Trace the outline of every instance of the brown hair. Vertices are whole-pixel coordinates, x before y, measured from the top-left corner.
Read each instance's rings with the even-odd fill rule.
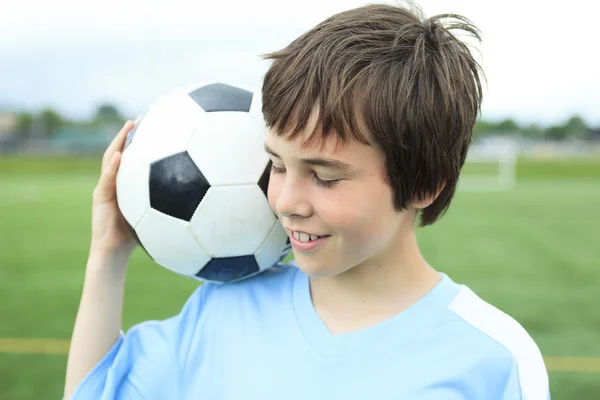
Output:
[[[468,46],[450,32],[457,30],[481,41],[480,31],[467,18],[453,14],[444,14],[425,19],[417,7],[409,9],[394,5],[373,4],[338,13],[325,20],[281,50],[262,56],[273,61],[264,78],[263,87],[263,112],[267,126],[277,134],[292,139],[305,128],[313,111],[317,112],[317,123],[307,142],[320,131],[323,139],[334,132],[343,143],[352,138],[366,144],[379,146],[385,154],[386,181],[393,189],[395,206],[398,211],[405,210],[410,202],[437,193],[443,184],[443,189],[433,203],[421,211],[420,226],[432,224],[447,210],[453,197],[472,136],[472,130],[480,109],[482,90],[480,79],[481,68],[470,52]]]

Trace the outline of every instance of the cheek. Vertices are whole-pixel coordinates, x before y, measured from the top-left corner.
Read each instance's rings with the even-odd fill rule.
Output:
[[[391,221],[392,215],[390,215],[391,209],[390,203],[385,196],[389,194],[383,192],[377,188],[367,189],[362,187],[362,190],[355,190],[352,194],[344,195],[344,200],[328,208],[328,219],[331,225],[337,227],[340,233],[344,234],[347,240],[353,244],[362,246],[383,236],[387,235],[387,227]]]
[[[321,216],[328,224],[341,233],[347,236],[348,240],[359,241],[363,239],[371,229],[374,220],[373,207],[365,198],[356,195],[357,191],[351,190],[345,193],[340,192],[333,198],[328,199],[322,203],[319,212]]]
[[[348,239],[354,243],[365,243],[371,239],[379,231],[380,227],[379,220],[369,205],[362,205],[355,202],[350,202],[339,208],[339,210],[334,217],[336,225],[340,227],[340,231],[345,234]]]

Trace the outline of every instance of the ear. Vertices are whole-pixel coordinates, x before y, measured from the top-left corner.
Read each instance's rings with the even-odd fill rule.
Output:
[[[413,201],[413,206],[417,209],[423,209],[427,207],[432,204],[439,195],[444,188],[446,183],[444,180],[439,186],[436,192],[425,196],[423,199],[419,200],[418,199]]]

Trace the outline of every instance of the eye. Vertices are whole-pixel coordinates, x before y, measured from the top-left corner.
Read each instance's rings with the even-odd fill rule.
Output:
[[[277,167],[273,164],[271,164],[271,169],[272,173],[276,174],[285,172],[285,170],[286,169]]]
[[[314,178],[317,184],[324,187],[329,188],[333,186],[339,182],[339,180],[329,180],[321,179],[315,172],[314,177]]]
[[[327,188],[333,187],[336,184],[341,180],[328,180],[320,178],[314,171],[313,173],[313,178],[317,185]],[[285,168],[276,167],[273,163],[271,166],[271,170],[273,174],[278,174],[283,173],[285,172]]]

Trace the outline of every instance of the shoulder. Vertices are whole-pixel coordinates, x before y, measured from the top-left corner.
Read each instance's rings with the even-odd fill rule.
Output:
[[[178,314],[168,319],[159,321],[155,320],[144,321],[132,327],[127,335],[151,343],[157,343],[168,339],[174,343],[182,344],[181,348],[185,349],[187,345],[206,335],[212,334],[216,327],[224,323],[232,323],[236,315],[249,315],[257,310],[282,303],[281,298],[288,292],[296,268],[289,264],[277,264],[277,265],[253,277],[234,283],[215,283],[209,282],[200,284],[188,298]],[[225,309],[227,314],[222,314]]]
[[[472,331],[473,335],[488,339],[498,347],[504,350],[506,354],[510,359],[510,365],[514,366],[512,371],[508,371],[510,375],[515,375],[514,381],[524,398],[531,399],[548,399],[548,377],[543,358],[538,346],[533,339],[520,323],[509,315],[482,299],[465,285],[460,285],[458,292],[447,308],[455,315]]]

